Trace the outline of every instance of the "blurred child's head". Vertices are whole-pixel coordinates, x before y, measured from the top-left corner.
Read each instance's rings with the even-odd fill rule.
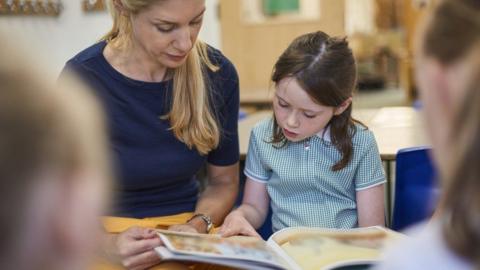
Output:
[[[352,52],[345,39],[330,37],[325,33],[319,32],[309,33],[296,38],[279,58],[274,67],[272,78],[276,89],[273,104],[275,118],[273,142],[301,141],[325,130],[329,125],[331,140],[344,156],[333,169],[341,169],[348,163],[351,157],[351,136],[353,121],[351,117],[351,104],[353,91],[356,83],[356,67]]]
[[[480,188],[480,16],[480,0],[448,0],[440,2],[427,19],[421,32],[417,49],[416,66],[417,80],[424,106],[428,132],[432,142],[434,156],[444,180],[445,197],[443,203],[444,231],[448,245],[459,254],[471,260],[480,268]]]
[[[0,269],[79,269],[95,247],[101,227],[99,216],[103,213],[107,197],[105,193],[110,180],[102,114],[98,106],[88,91],[72,80],[65,80],[60,86],[45,81],[38,72],[22,61],[17,54],[2,45],[0,52],[0,142],[0,230],[2,234],[0,246]]]

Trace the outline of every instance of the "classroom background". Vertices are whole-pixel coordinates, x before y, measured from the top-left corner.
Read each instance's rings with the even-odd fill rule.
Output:
[[[429,144],[424,135],[421,114],[421,105],[417,100],[417,94],[413,76],[413,53],[414,33],[420,20],[435,1],[431,0],[240,0],[206,0],[207,9],[200,38],[223,52],[236,66],[240,79],[240,95],[241,111],[239,118],[240,152],[244,160],[248,143],[249,133],[255,123],[271,114],[270,105],[273,92],[269,80],[273,63],[294,37],[307,32],[321,30],[336,36],[347,36],[358,64],[358,88],[354,101],[354,116],[369,126],[376,136],[388,180],[386,199],[387,203],[387,224],[391,223],[395,194],[395,183],[398,152],[410,148],[426,150]],[[68,59],[103,36],[111,28],[111,18],[102,0],[0,0],[0,32],[6,33],[5,37],[17,41],[19,46],[33,52],[50,73],[52,78],[56,77]]]

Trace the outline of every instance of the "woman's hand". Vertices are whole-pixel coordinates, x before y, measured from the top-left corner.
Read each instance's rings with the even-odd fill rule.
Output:
[[[180,224],[176,225],[173,225],[168,228],[168,230],[170,230],[180,232],[198,233],[197,229],[193,226],[189,224]]]
[[[226,217],[224,222],[222,226],[220,227],[219,232],[220,236],[227,237],[237,235],[241,235],[257,237],[261,239],[261,237],[240,211],[237,210],[232,212]]]
[[[108,254],[114,256],[121,264],[124,268],[132,270],[144,270],[161,262],[161,258],[154,250],[154,248],[162,245],[162,242],[153,229],[150,229],[138,227],[133,227],[121,233],[114,235],[110,235],[107,244]]]

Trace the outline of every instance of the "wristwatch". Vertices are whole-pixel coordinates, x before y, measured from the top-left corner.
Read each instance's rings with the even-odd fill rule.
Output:
[[[206,223],[207,227],[207,232],[208,234],[213,227],[213,224],[210,217],[204,214],[198,213],[199,214],[194,214],[187,222],[187,223],[194,219],[198,217],[200,218]]]

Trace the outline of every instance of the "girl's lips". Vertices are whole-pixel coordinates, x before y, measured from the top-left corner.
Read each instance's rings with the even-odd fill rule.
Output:
[[[298,134],[290,131],[284,128],[283,131],[284,135],[287,137],[294,138],[298,136]]]

